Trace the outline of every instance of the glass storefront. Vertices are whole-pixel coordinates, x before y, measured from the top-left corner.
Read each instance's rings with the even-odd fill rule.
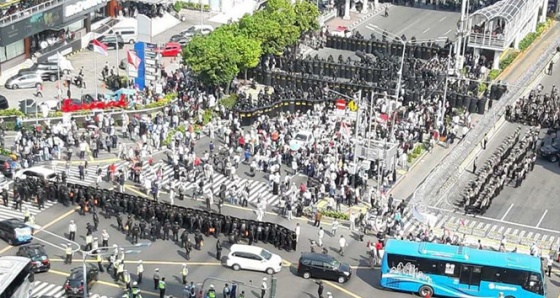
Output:
[[[23,39],[12,43],[4,47],[0,47],[0,62],[4,62],[7,61],[24,54],[25,50],[24,43]]]

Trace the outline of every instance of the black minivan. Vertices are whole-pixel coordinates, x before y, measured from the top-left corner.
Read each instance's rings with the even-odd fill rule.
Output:
[[[348,264],[342,263],[332,256],[325,254],[307,252],[302,254],[299,260],[297,270],[297,274],[305,279],[312,278],[334,280],[338,281],[340,283],[344,283],[350,279],[352,275],[352,270]]]

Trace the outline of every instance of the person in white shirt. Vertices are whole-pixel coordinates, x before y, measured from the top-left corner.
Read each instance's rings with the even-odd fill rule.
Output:
[[[324,232],[323,227],[320,227],[319,231],[318,232],[318,244],[321,248],[323,245]]]
[[[301,227],[299,223],[297,223],[295,229],[296,241],[296,245],[299,241],[299,237],[301,233]]]
[[[337,228],[338,230],[339,223],[337,219],[335,218],[332,223],[331,229],[332,235],[333,236],[337,235],[336,234]]]
[[[347,245],[346,240],[343,235],[341,235],[339,241],[339,245],[340,249],[339,250],[339,254],[343,256],[344,254],[344,249]]]

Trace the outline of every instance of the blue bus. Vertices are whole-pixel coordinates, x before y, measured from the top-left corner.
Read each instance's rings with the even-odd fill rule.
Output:
[[[497,298],[501,292],[507,298],[519,298],[546,297],[546,288],[542,263],[540,258],[523,254],[473,249],[468,247],[455,246],[423,242],[416,242],[396,240],[389,240],[386,246],[382,261],[380,286],[384,288],[408,292],[415,292],[424,297],[433,295],[451,297],[480,297]]]

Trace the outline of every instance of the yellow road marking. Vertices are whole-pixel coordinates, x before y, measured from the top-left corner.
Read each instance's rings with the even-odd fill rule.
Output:
[[[76,212],[76,210],[78,209],[74,208],[73,209],[64,214],[60,216],[54,220],[43,226],[42,225],[42,229],[46,229],[53,225],[72,214]],[[0,254],[3,254],[15,246],[8,246],[0,250]],[[41,230],[39,230],[34,233],[34,235],[35,235],[41,232]]]
[[[130,191],[145,198],[151,199],[153,198],[140,191],[135,188],[137,187],[125,185],[124,187],[125,189]]]
[[[325,284],[330,286],[346,294],[351,297],[356,298],[362,298],[362,297],[340,286],[339,285],[332,282],[323,280],[322,282]]]
[[[125,287],[118,284],[99,280],[94,283],[109,286],[115,288],[125,289]],[[51,269],[47,272],[50,273],[67,277],[69,276],[69,274],[64,272]],[[141,289],[141,294],[146,294],[159,297],[159,293],[152,292]]]

